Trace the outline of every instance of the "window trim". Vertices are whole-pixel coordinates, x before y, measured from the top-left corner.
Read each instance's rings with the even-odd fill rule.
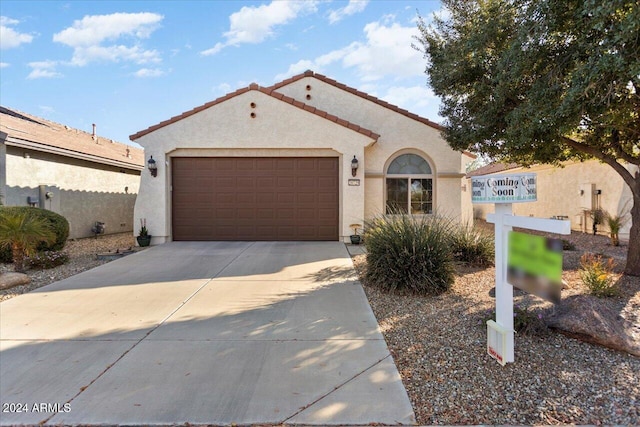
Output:
[[[387,178],[398,179],[407,179],[408,190],[406,210],[408,214],[417,216],[426,215],[433,215],[437,209],[437,193],[436,195],[437,182],[436,178],[437,174],[434,163],[428,155],[418,150],[410,149],[399,151],[390,156],[384,166],[383,187],[384,202],[383,207],[383,211],[387,214],[388,191],[387,182]],[[411,179],[431,179],[432,183],[432,213],[428,214],[411,214]],[[416,155],[425,160],[431,169],[431,174],[390,174],[387,172],[392,162],[399,157],[406,154],[411,154]]]

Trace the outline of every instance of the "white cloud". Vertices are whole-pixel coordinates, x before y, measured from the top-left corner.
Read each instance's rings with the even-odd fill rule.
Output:
[[[52,78],[62,77],[63,75],[56,70],[58,63],[55,61],[46,60],[48,61],[44,61],[32,62],[28,64],[32,69],[31,73],[27,77],[27,79]]]
[[[111,61],[116,62],[120,60],[130,61],[140,64],[152,62],[160,62],[159,53],[155,50],[146,50],[139,46],[140,40],[148,38],[159,26],[164,16],[158,14],[145,12],[143,13],[116,13],[108,15],[98,15],[86,16],[80,20],[74,21],[73,25],[54,35],[53,40],[73,48],[74,52],[71,62],[72,65],[83,66],[90,62],[97,61]],[[133,41],[133,45],[115,44],[115,40],[129,39]]]
[[[222,94],[222,95],[226,94],[230,92],[232,88],[230,84],[226,83],[222,83],[217,86],[213,88],[213,93],[216,94]]]
[[[164,71],[160,69],[155,68],[157,69],[142,68],[135,73],[133,74],[137,77],[145,78],[150,77],[158,77],[164,75],[165,73]]]
[[[322,73],[324,68],[329,65],[342,59],[354,48],[354,43],[344,48],[332,51],[326,54],[320,56],[313,60],[302,60],[290,65],[288,70],[285,72],[275,76],[275,80],[278,81],[285,79],[290,76],[298,74],[307,70],[311,70]]]
[[[12,28],[10,27],[17,25],[20,21],[4,16],[0,16],[0,49],[8,49],[17,47],[24,43],[29,43],[33,40],[33,36],[25,33],[20,33]]]
[[[9,66],[11,64],[4,62],[0,62],[0,68],[5,68]]]
[[[128,47],[123,45],[101,46],[97,46],[78,47],[74,49],[73,57],[71,61],[71,65],[82,66],[86,65],[90,62],[105,61],[113,62],[126,61],[130,61],[139,64],[156,63],[161,62],[159,54],[156,50],[146,50],[142,49],[138,46]]]
[[[366,81],[375,80],[388,76],[401,77],[407,77],[421,75],[424,71],[424,62],[420,53],[411,47],[412,37],[419,33],[416,27],[404,27],[397,23],[386,26],[377,22],[366,24],[364,31],[366,35],[367,43],[361,43],[344,57],[343,62],[344,67],[357,67],[362,79]]]
[[[366,25],[363,30],[366,38],[366,42],[354,42],[340,49],[335,50],[311,60],[304,59],[292,64],[286,72],[276,76],[276,81],[309,69],[321,72],[323,68],[335,63],[339,63],[345,68],[356,68],[361,80],[367,82],[378,80],[388,76],[395,78],[399,78],[421,76],[424,71],[424,62],[421,54],[411,47],[412,36],[419,34],[415,26],[405,27],[393,21],[386,24],[374,22]],[[387,16],[384,21],[392,18]]]
[[[219,52],[224,48],[228,46],[237,46],[244,43],[256,44],[261,42],[274,35],[274,29],[278,26],[286,24],[300,15],[316,11],[317,0],[293,1],[283,1],[273,0],[271,3],[258,6],[244,6],[238,11],[229,16],[230,24],[230,29],[222,35],[226,38],[226,41],[217,43],[211,48],[201,52],[202,55],[213,55]]]
[[[330,24],[334,24],[338,22],[348,16],[364,11],[369,1],[370,0],[349,0],[348,5],[342,8],[335,10],[331,10],[329,16],[329,20]]]
[[[397,86],[393,86],[388,88],[383,99],[388,102],[406,109],[410,111],[415,111],[429,107],[433,107],[437,108],[439,105],[439,98],[433,93],[431,89],[425,86],[413,86],[407,87]]]

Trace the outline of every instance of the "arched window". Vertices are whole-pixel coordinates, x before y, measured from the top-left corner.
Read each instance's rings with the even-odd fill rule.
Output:
[[[426,160],[417,154],[402,154],[395,158],[388,167],[386,173],[386,213],[391,214],[396,213],[429,214],[433,213],[434,206],[433,201],[433,177],[432,168]]]

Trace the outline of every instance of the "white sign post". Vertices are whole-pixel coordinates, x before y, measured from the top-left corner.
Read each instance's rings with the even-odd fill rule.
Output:
[[[495,203],[495,213],[487,215],[487,222],[495,224],[495,267],[496,328],[488,321],[488,353],[503,365],[514,361],[514,321],[513,286],[507,282],[507,257],[509,232],[515,227],[560,234],[570,234],[570,221],[565,221],[527,217],[519,217],[513,215],[512,203],[537,201],[536,174],[521,174],[519,175],[481,176],[472,178],[472,203]]]

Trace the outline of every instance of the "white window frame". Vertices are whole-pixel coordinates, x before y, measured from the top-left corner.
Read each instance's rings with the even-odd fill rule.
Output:
[[[436,176],[433,163],[425,154],[412,150],[410,151],[401,151],[391,156],[385,165],[383,182],[384,190],[384,204],[383,208],[386,215],[387,213],[388,192],[387,181],[388,178],[395,179],[406,179],[408,187],[407,196],[407,203],[405,207],[409,215],[432,215],[436,210]],[[432,198],[431,202],[432,206],[431,213],[423,214],[411,214],[411,179],[431,179],[432,187]],[[431,174],[389,174],[388,170],[391,164],[399,157],[408,154],[416,155],[426,161],[431,170]]]

